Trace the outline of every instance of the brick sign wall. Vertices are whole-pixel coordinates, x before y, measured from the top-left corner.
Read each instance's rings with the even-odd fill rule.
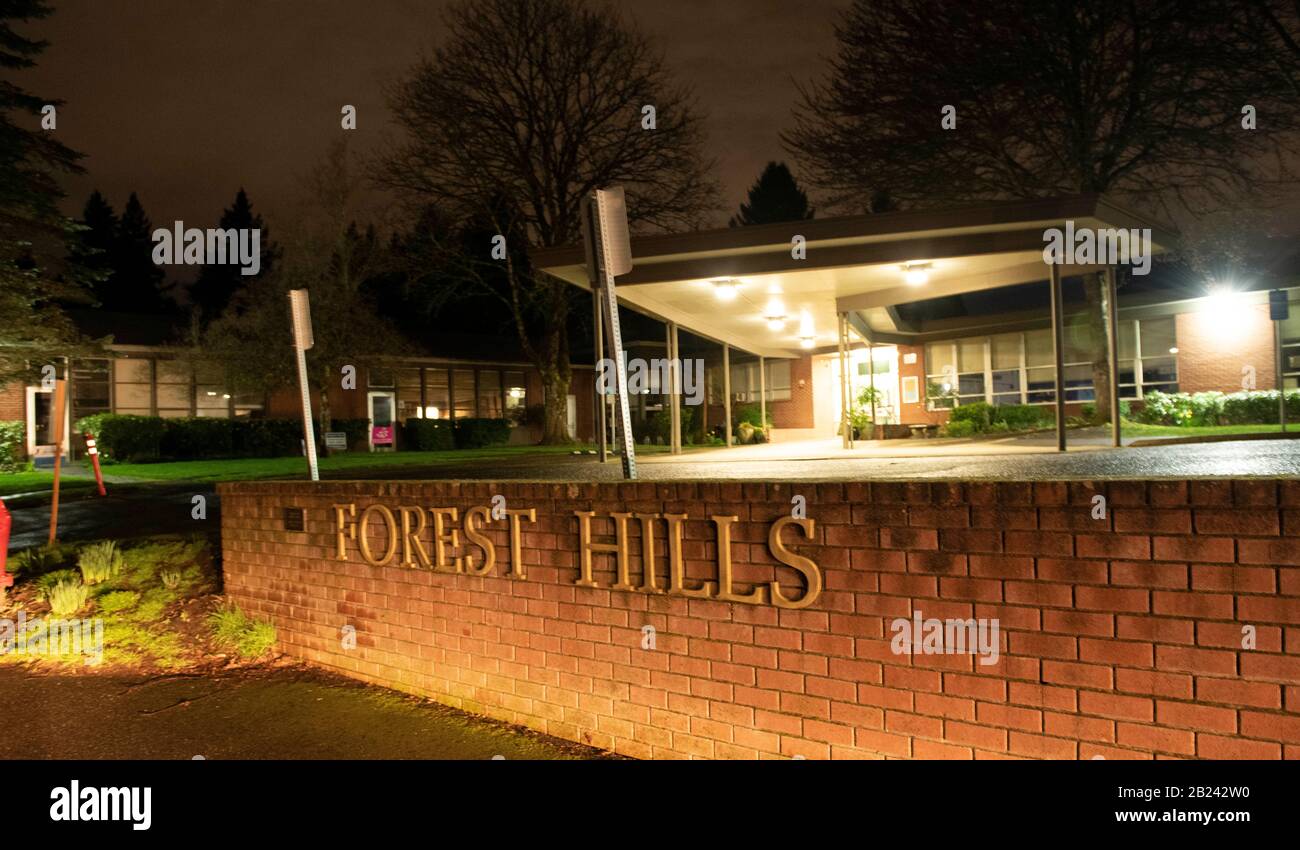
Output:
[[[358,678],[636,757],[995,758],[1300,757],[1300,482],[1256,480],[1131,483],[674,484],[386,483],[239,483],[221,485],[225,589],[248,613],[275,621],[283,651]],[[304,531],[285,530],[289,507],[303,508]],[[645,531],[653,542],[653,573],[643,571]]]

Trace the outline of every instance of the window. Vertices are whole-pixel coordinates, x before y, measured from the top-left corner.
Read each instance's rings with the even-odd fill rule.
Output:
[[[478,373],[478,397],[477,416],[485,418],[502,418],[504,415],[500,372],[495,370],[481,369]]]
[[[111,411],[110,386],[110,361],[105,359],[72,361],[71,402],[71,418],[73,422],[90,415]]]
[[[1053,342],[1050,329],[926,344],[927,401],[931,410],[984,401],[994,404],[1052,403],[1055,399],[1055,375]],[[1139,398],[1148,390],[1176,392],[1178,377],[1174,318],[1164,317],[1155,319],[1121,321],[1118,330],[1118,366],[1121,398]],[[1077,315],[1063,330],[1065,402],[1095,402],[1092,368],[1093,333],[1089,325]],[[1295,339],[1296,379],[1300,379],[1300,339]],[[1300,323],[1295,332],[1300,337]]]
[[[1292,302],[1289,306],[1289,318],[1281,323],[1281,333],[1284,385],[1285,389],[1294,389],[1300,386],[1300,303]]]
[[[424,418],[439,419],[449,419],[451,415],[449,370],[445,368],[424,369],[425,405],[423,413]]]
[[[421,377],[422,369],[416,368],[401,368],[396,370],[397,421],[402,422],[412,418],[423,418],[422,391]]]
[[[475,414],[475,371],[471,369],[455,369],[452,374],[453,404],[453,419],[474,418]]]
[[[230,414],[230,395],[227,391],[223,371],[219,364],[211,363],[197,363],[194,368],[195,389],[194,394],[196,416],[228,418]]]
[[[766,389],[768,401],[788,401],[791,397],[791,384],[790,361],[782,359],[766,359],[767,378]]]
[[[123,414],[150,415],[153,411],[153,361],[145,358],[116,359],[113,364],[115,412]]]
[[[506,418],[515,424],[521,424],[524,420],[526,412],[527,403],[526,377],[524,373],[519,371],[504,371],[505,408]]]

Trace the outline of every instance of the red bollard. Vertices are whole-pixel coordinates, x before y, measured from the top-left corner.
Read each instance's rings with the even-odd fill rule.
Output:
[[[93,468],[98,487],[98,492],[100,496],[106,496],[106,492],[103,481],[95,438],[91,432],[84,432],[83,435],[86,443],[88,455],[91,457]]]
[[[0,600],[4,598],[5,589],[13,585],[15,578],[6,572],[6,565],[12,520],[10,515],[2,500],[0,500]]]

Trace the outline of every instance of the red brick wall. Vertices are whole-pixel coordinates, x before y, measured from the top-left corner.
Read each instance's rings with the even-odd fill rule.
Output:
[[[774,401],[769,404],[769,416],[773,427],[778,428],[804,429],[815,427],[814,418],[813,395],[812,360],[810,354],[790,361],[790,399],[786,401]]]
[[[1275,389],[1276,361],[1273,323],[1268,319],[1268,304],[1243,305],[1230,321],[1210,311],[1180,313],[1176,317],[1176,339],[1179,350],[1178,359],[1179,391],[1192,393],[1207,391],[1237,392],[1242,390],[1243,367],[1250,366],[1255,370],[1255,388],[1260,390]]]
[[[6,385],[0,385],[0,421],[25,421],[25,385],[20,382],[16,382]]]
[[[241,483],[221,485],[225,588],[247,612],[275,620],[284,651],[359,678],[637,757],[1002,758],[1300,757],[1300,481],[1196,481],[1139,483],[557,484],[417,482]],[[826,588],[810,607],[799,610],[612,590],[611,556],[595,555],[596,588],[577,587],[577,510],[687,513],[683,552],[689,578],[713,577],[716,543],[709,515],[736,515],[731,547],[738,582],[793,581],[795,573],[773,562],[766,546],[769,521],[788,514],[793,493],[803,495],[816,525],[811,545],[787,528],[786,543],[819,564]],[[334,561],[334,503],[470,507],[487,504],[498,493],[510,508],[538,511],[520,538],[527,579],[511,581],[506,531],[495,522],[496,570],[486,577],[365,564],[350,541],[348,562]],[[998,618],[1001,658],[989,666],[970,655],[898,655],[891,651],[891,621],[918,611],[925,617]],[[284,532],[280,511],[285,504],[306,507],[306,533]],[[639,520],[630,521],[632,576],[640,577]],[[1106,519],[1092,519],[1093,496],[1108,498]],[[655,650],[642,649],[642,626],[657,629]],[[340,645],[344,625],[356,627],[356,649]],[[1256,648],[1242,649],[1242,626],[1255,627]]]

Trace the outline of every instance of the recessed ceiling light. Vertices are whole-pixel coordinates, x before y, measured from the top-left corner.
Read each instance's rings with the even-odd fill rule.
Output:
[[[784,329],[786,318],[785,309],[779,298],[773,298],[769,300],[764,317],[770,330],[779,332]]]
[[[909,263],[904,265],[904,278],[906,283],[913,286],[923,285],[928,282],[930,263]]]
[[[739,282],[733,279],[714,280],[713,283],[715,295],[722,301],[731,301],[735,299],[738,293]]]

